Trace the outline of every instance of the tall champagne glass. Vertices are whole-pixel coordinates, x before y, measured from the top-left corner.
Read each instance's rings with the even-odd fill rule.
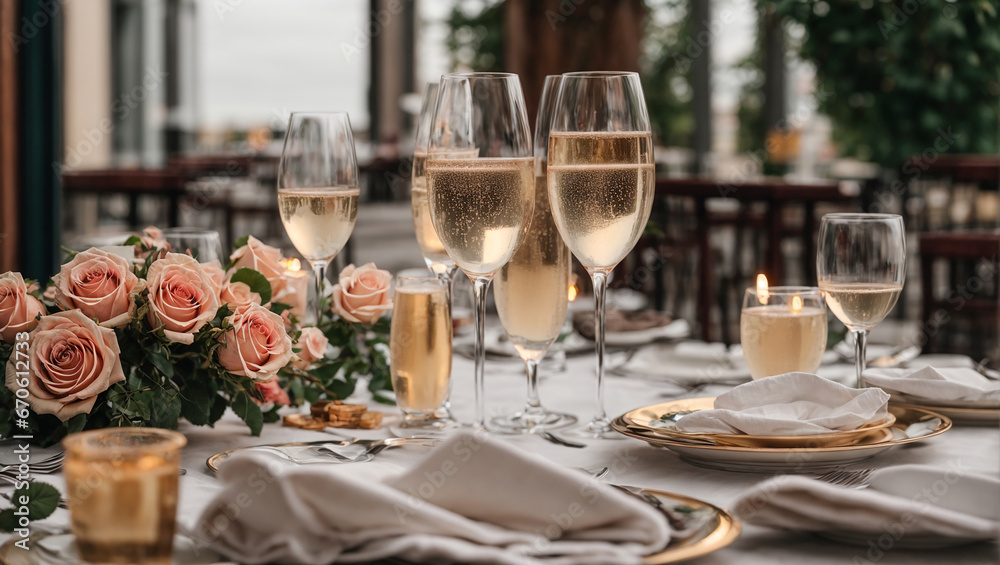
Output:
[[[547,186],[555,223],[565,242],[593,279],[595,301],[597,372],[596,412],[590,423],[578,432],[586,436],[608,438],[619,437],[612,430],[604,407],[603,392],[605,316],[605,296],[609,273],[633,248],[644,229],[650,215],[655,177],[651,131],[639,75],[631,72],[582,72],[563,74],[552,119],[549,144]]]
[[[865,353],[868,333],[885,318],[895,305],[902,290],[905,277],[906,243],[902,216],[891,214],[827,214],[821,220],[817,253],[817,268],[819,285],[831,310],[854,335],[856,343],[856,356],[857,388],[862,387],[862,374],[866,365]]]
[[[494,418],[491,423],[493,429],[513,433],[526,433],[568,425],[577,422],[573,415],[547,410],[541,405],[538,392],[538,366],[564,325],[567,310],[571,268],[571,254],[558,232],[552,217],[546,185],[549,124],[561,76],[546,76],[536,121],[534,150],[535,164],[535,204],[530,226],[522,243],[512,258],[500,271],[495,280],[495,300],[501,321],[512,343],[526,365],[528,393],[525,409],[510,415]]]
[[[345,245],[355,226],[360,192],[359,175],[351,127],[348,115],[342,112],[320,113],[295,112],[291,114],[278,169],[278,198],[281,220],[293,245],[311,265],[314,272],[317,292],[316,312],[318,324],[323,310],[323,287],[326,267]]]
[[[436,232],[449,256],[472,281],[476,303],[475,382],[475,428],[485,429],[484,369],[485,353],[484,345],[486,294],[494,275],[511,257],[520,244],[530,220],[534,201],[534,163],[528,123],[520,82],[516,75],[504,73],[445,74],[441,79],[429,139],[432,150],[428,155],[426,170],[431,217]]]

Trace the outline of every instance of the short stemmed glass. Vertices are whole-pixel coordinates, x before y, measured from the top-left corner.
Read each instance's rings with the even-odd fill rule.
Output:
[[[577,433],[588,437],[621,438],[612,430],[605,410],[603,392],[605,313],[605,297],[609,273],[635,246],[649,219],[654,191],[655,175],[651,131],[644,97],[638,74],[631,72],[581,72],[563,74],[551,125],[548,157],[547,184],[553,216],[564,241],[592,277],[595,300],[597,375],[596,413],[590,423]]]
[[[475,318],[475,428],[485,430],[484,367],[485,355],[484,340],[487,290],[495,274],[507,262],[521,243],[530,220],[534,201],[534,161],[523,96],[517,75],[505,73],[447,74],[441,78],[431,126],[426,171],[431,218],[436,232],[449,256],[472,281],[476,303]]]
[[[817,253],[818,283],[832,312],[854,335],[856,343],[856,356],[857,388],[863,387],[862,375],[866,364],[866,345],[868,333],[887,316],[896,303],[904,285],[906,261],[906,246],[904,224],[901,216],[892,214],[838,214],[826,214],[821,220]]]
[[[535,127],[535,204],[530,226],[524,240],[512,258],[500,271],[495,280],[495,299],[501,321],[512,343],[526,365],[528,392],[525,408],[517,413],[491,419],[492,430],[513,433],[527,433],[569,425],[576,422],[576,416],[545,409],[540,403],[538,391],[538,366],[560,333],[566,318],[571,269],[571,254],[558,232],[552,217],[546,185],[546,173],[550,119],[561,77],[557,75],[546,77]]]
[[[342,112],[318,113],[293,112],[290,118],[278,170],[278,201],[281,220],[292,243],[302,256],[309,261],[314,272],[317,292],[316,313],[317,324],[321,319],[323,308],[325,269],[335,256],[343,249],[355,226],[360,192],[359,175],[351,126],[348,115]]]
[[[174,252],[181,253],[189,253],[201,263],[218,260],[224,266],[226,262],[223,258],[220,235],[218,231],[189,227],[164,228],[163,233],[164,239],[171,247]]]

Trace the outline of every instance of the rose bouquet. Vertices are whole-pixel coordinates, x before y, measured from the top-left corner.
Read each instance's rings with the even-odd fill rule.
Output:
[[[192,255],[172,252],[154,227],[126,241],[139,261],[96,248],[73,254],[42,291],[37,284],[12,271],[0,275],[0,366],[5,367],[5,387],[0,387],[0,437],[23,435],[42,445],[54,443],[70,432],[112,426],[150,426],[175,429],[181,417],[196,425],[213,425],[230,408],[258,435],[264,422],[277,421],[280,406],[324,399],[343,399],[353,393],[359,376],[370,376],[369,387],[377,400],[392,402],[384,392],[390,389],[386,341],[388,322],[381,316],[391,308],[390,274],[371,265],[345,268],[329,297],[320,297],[324,313],[314,326],[303,327],[299,320],[306,308],[306,291],[301,278],[288,270],[279,250],[250,237],[238,241],[226,267],[217,262],[199,263]]]

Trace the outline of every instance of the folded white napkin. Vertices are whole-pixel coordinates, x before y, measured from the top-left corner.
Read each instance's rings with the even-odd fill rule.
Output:
[[[871,422],[880,422],[886,420],[889,395],[878,389],[853,389],[812,374],[796,372],[765,378],[738,386],[715,399],[714,409],[696,412],[682,417],[675,426],[678,430],[689,433],[745,434],[756,435],[809,435],[852,430]]]
[[[974,540],[995,538],[1000,527],[1000,482],[997,478],[974,474],[954,463],[950,468],[919,465],[901,465],[880,470],[873,474],[870,486],[864,489],[845,488],[805,477],[785,475],[763,482],[735,502],[734,509],[737,516],[749,523],[790,530],[855,532],[882,535],[930,536]]]
[[[384,482],[352,478],[338,472],[339,465],[310,465],[288,469],[252,452],[236,455],[220,469],[219,477],[225,487],[200,516],[194,533],[233,560],[253,564],[274,562],[325,565],[332,562],[361,562],[396,556],[412,562],[570,565],[616,563],[641,563],[641,556],[663,549],[670,539],[669,526],[656,510],[575,470],[567,469],[482,434],[460,433],[440,445],[413,468]]]
[[[674,339],[682,339],[690,336],[690,326],[685,319],[676,319],[665,325],[641,330],[617,332],[605,332],[605,344],[614,347],[631,347],[650,343],[657,340]]]
[[[731,383],[749,381],[751,376],[740,350],[730,351],[723,343],[711,343],[691,341],[686,341],[675,344],[654,344],[638,350],[622,364],[611,369],[615,372],[632,376],[666,380],[682,384],[717,383]]]
[[[1000,407],[1000,381],[991,380],[969,368],[948,368],[923,367],[914,369],[870,369],[865,371],[863,375],[864,380],[889,392],[899,394],[931,404],[973,407]]]

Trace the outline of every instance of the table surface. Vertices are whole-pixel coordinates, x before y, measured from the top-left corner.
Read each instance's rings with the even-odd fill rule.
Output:
[[[767,475],[717,471],[690,466],[671,452],[632,439],[588,441],[585,450],[553,445],[536,436],[505,436],[511,443],[564,465],[591,468],[610,467],[607,482],[660,489],[692,496],[726,508],[751,487],[767,479]],[[995,563],[999,560],[997,544],[987,543],[941,550],[913,550],[891,549],[876,559],[865,548],[831,542],[806,533],[785,532],[744,524],[742,535],[732,545],[695,562],[701,565],[739,564],[743,565],[880,563],[909,565]],[[205,462],[213,453],[256,444],[329,438],[329,434],[266,425],[260,438],[252,437],[242,423],[229,413],[213,428],[198,428],[184,423],[181,428],[189,440],[182,462],[187,474],[181,477],[180,523],[191,526],[219,486]],[[858,467],[884,467],[908,463],[963,466],[970,471],[996,475],[1000,466],[1000,429],[992,427],[956,427],[941,436],[890,451]],[[592,414],[595,386],[593,354],[568,357],[565,370],[554,374],[543,365],[540,391],[543,404],[549,408],[574,413],[584,422]],[[518,410],[525,396],[525,380],[520,362],[488,361],[486,384],[488,412],[494,416]],[[630,409],[670,399],[662,394],[678,392],[669,384],[632,377],[608,376],[605,383],[608,414],[617,415]],[[396,473],[427,452],[427,448],[408,446],[384,451],[372,462],[337,466],[337,471],[375,479]],[[472,361],[456,356],[453,366],[453,408],[460,420],[472,419]],[[68,513],[61,509],[44,523],[56,528],[66,524]],[[384,437],[388,430],[357,431],[359,437]],[[51,475],[40,478],[63,488],[61,475]],[[724,387],[710,387],[707,396],[724,392]],[[376,404],[374,408],[395,415],[393,408]],[[850,374],[849,366],[835,369],[844,376]],[[43,450],[35,450],[32,457],[43,458]]]

